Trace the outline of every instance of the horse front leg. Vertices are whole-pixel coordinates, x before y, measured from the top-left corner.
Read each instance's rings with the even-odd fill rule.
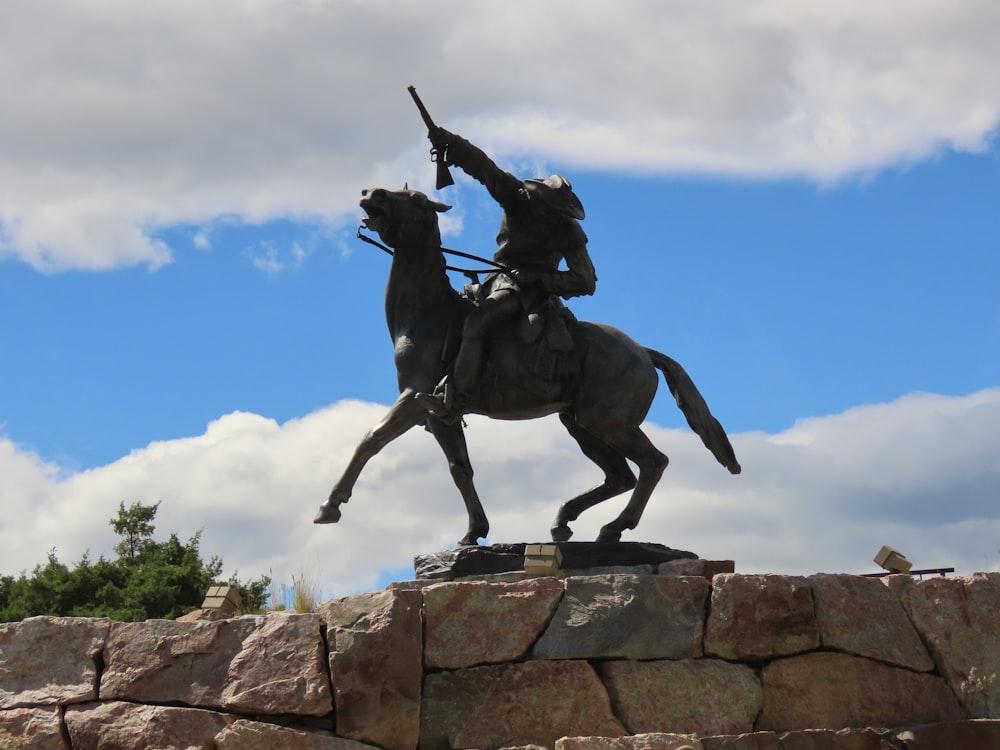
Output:
[[[476,546],[480,538],[486,537],[489,531],[489,523],[473,482],[474,474],[469,456],[463,428],[460,422],[449,424],[441,420],[432,418],[427,421],[428,428],[440,445],[448,461],[450,473],[463,498],[468,513],[468,525],[467,532],[458,543],[459,546]]]
[[[427,412],[414,400],[415,390],[406,388],[380,422],[367,433],[357,447],[345,470],[334,486],[327,501],[322,504],[314,520],[316,524],[335,523],[341,519],[340,505],[347,502],[360,475],[367,462],[391,442],[414,426],[425,421]]]

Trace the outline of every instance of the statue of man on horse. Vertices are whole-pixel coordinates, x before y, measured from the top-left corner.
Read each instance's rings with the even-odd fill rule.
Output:
[[[635,529],[668,461],[641,429],[662,376],[689,425],[721,465],[736,475],[742,470],[727,435],[684,368],[669,356],[642,345],[611,325],[576,320],[559,299],[594,293],[597,279],[579,222],[584,216],[583,206],[564,177],[522,180],[504,171],[467,140],[435,126],[411,86],[411,92],[426,122],[438,167],[438,188],[451,183],[447,164],[457,165],[485,185],[504,210],[493,263],[496,268],[475,293],[463,295],[453,288],[447,273],[437,216],[450,207],[414,190],[365,189],[361,201],[365,227],[377,233],[393,256],[386,289],[386,321],[393,343],[400,395],[384,417],[363,438],[314,519],[316,523],[337,523],[367,462],[391,442],[415,426],[424,426],[440,444],[468,515],[468,527],[459,545],[474,545],[489,533],[489,522],[478,495],[460,416],[468,412],[499,419],[531,419],[554,413],[583,452],[605,474],[602,482],[562,503],[549,531],[554,542],[567,541],[573,533],[569,524],[594,505],[631,491],[626,507],[600,530],[598,542],[618,542],[624,530]]]

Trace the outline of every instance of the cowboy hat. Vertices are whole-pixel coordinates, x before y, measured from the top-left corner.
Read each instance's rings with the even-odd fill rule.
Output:
[[[549,207],[561,214],[576,219],[581,220],[585,218],[585,213],[583,205],[572,189],[570,182],[564,177],[557,175],[553,175],[545,179],[531,178],[524,181],[525,187],[530,198],[538,198]]]

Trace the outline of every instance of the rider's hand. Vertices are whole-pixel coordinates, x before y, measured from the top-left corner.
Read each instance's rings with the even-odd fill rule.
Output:
[[[433,147],[437,150],[443,153],[446,151],[447,147],[453,136],[450,132],[439,126],[428,132],[428,137]]]

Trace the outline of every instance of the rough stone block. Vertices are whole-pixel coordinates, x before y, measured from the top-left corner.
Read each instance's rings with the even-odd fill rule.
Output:
[[[553,748],[557,739],[568,736],[623,736],[628,734],[612,712],[607,692],[591,666],[583,661],[532,661],[523,663],[476,667],[471,669],[428,674],[425,680],[420,739],[420,748],[428,750],[444,750],[448,748],[478,748],[483,750],[535,744]]]
[[[754,732],[744,734],[707,737],[702,738],[703,750],[784,750],[780,737],[775,732]]]
[[[556,742],[555,750],[703,750],[703,746],[699,739],[691,735],[668,733],[649,733],[617,738],[593,737],[568,737],[562,738]]]
[[[333,709],[319,617],[314,614],[280,613],[215,622],[180,622],[157,620],[135,623],[113,623],[104,652],[105,669],[101,685],[101,699],[157,703],[177,703],[195,707],[238,711],[256,714],[298,714],[316,716],[328,715]]]
[[[735,562],[731,560],[716,561],[712,560],[690,559],[683,559],[660,564],[658,570],[659,575],[680,576],[700,576],[710,580],[716,575],[727,573],[733,573],[735,569]]]
[[[221,750],[377,750],[372,746],[350,739],[339,737],[330,732],[301,730],[241,719],[224,728],[215,738],[215,747]]]
[[[863,728],[835,730],[819,729],[790,732],[781,737],[781,750],[903,750],[903,745],[890,730],[882,729]]]
[[[900,598],[916,628],[928,646],[940,672],[947,680],[973,718],[1000,718],[1000,573],[977,573],[967,577],[929,579],[900,588]]]
[[[736,734],[750,732],[762,705],[762,693],[759,680],[749,667],[713,659],[689,659],[674,661],[608,661],[597,664],[596,668],[607,688],[615,713],[631,734],[666,732],[705,735]]]
[[[393,750],[411,750],[416,746],[420,727],[421,688],[423,676],[423,627],[421,610],[423,598],[421,590],[389,590],[381,592],[357,595],[322,603],[316,609],[328,626],[329,660],[336,711],[337,733],[342,736]]]
[[[20,622],[0,624],[0,709],[37,705],[62,704],[90,701],[97,698],[97,661],[109,631],[110,621],[105,619],[33,617]]]
[[[0,748],[15,750],[22,748],[26,750],[70,750],[61,733],[61,712],[58,706],[42,708],[23,708],[0,710]]]
[[[190,708],[144,705],[122,702],[107,702],[71,706],[66,710],[65,723],[73,748],[113,748],[117,750],[147,750],[151,748],[186,750],[190,748],[209,748],[214,746],[214,737],[236,717],[205,710]]]
[[[757,662],[776,657],[808,651],[819,647],[819,637],[811,589],[806,577],[769,574],[721,574],[713,577],[710,609],[705,632],[705,652],[728,660]]]
[[[895,594],[878,579],[851,575],[816,574],[808,578],[812,591],[821,643],[824,647],[908,668],[914,671],[925,672],[933,670],[934,663]]]
[[[622,566],[597,566],[580,569],[571,569],[564,566],[558,571],[557,575],[562,578],[587,576],[628,575],[655,575],[657,566],[648,564],[646,565]]]
[[[222,693],[222,708],[248,714],[276,714],[293,713],[306,716],[326,716],[332,711],[333,706],[326,666],[326,649],[322,634],[322,621],[317,614],[281,612],[263,617],[259,626],[244,639],[241,649],[229,665]]]
[[[785,731],[821,728],[837,730],[844,728],[872,726],[898,727],[913,724],[965,719],[965,713],[944,680],[936,676],[916,673],[858,657],[828,652],[819,652],[776,660],[763,668],[763,710],[757,724],[759,730]]]
[[[464,582],[442,583],[424,590],[425,643],[424,662],[428,668],[458,669],[483,664],[522,660],[537,641],[563,596],[563,583],[555,578],[543,577],[510,583]]]
[[[702,738],[703,750],[903,750],[904,746],[889,730],[862,729],[822,730],[797,731],[779,734],[772,732],[757,732],[748,734]],[[942,746],[940,750],[944,750],[946,746]]]
[[[621,576],[573,576],[565,580],[566,592],[551,622],[532,652],[533,658],[554,659],[676,659],[701,656],[706,604],[710,586],[704,579],[695,577],[675,578],[660,576]]]
[[[979,720],[943,723],[914,727],[900,732],[898,736],[903,746],[907,750],[1000,750],[1000,720]]]
[[[216,621],[228,619],[232,616],[219,609],[196,609],[177,618],[176,621],[181,622]]]

